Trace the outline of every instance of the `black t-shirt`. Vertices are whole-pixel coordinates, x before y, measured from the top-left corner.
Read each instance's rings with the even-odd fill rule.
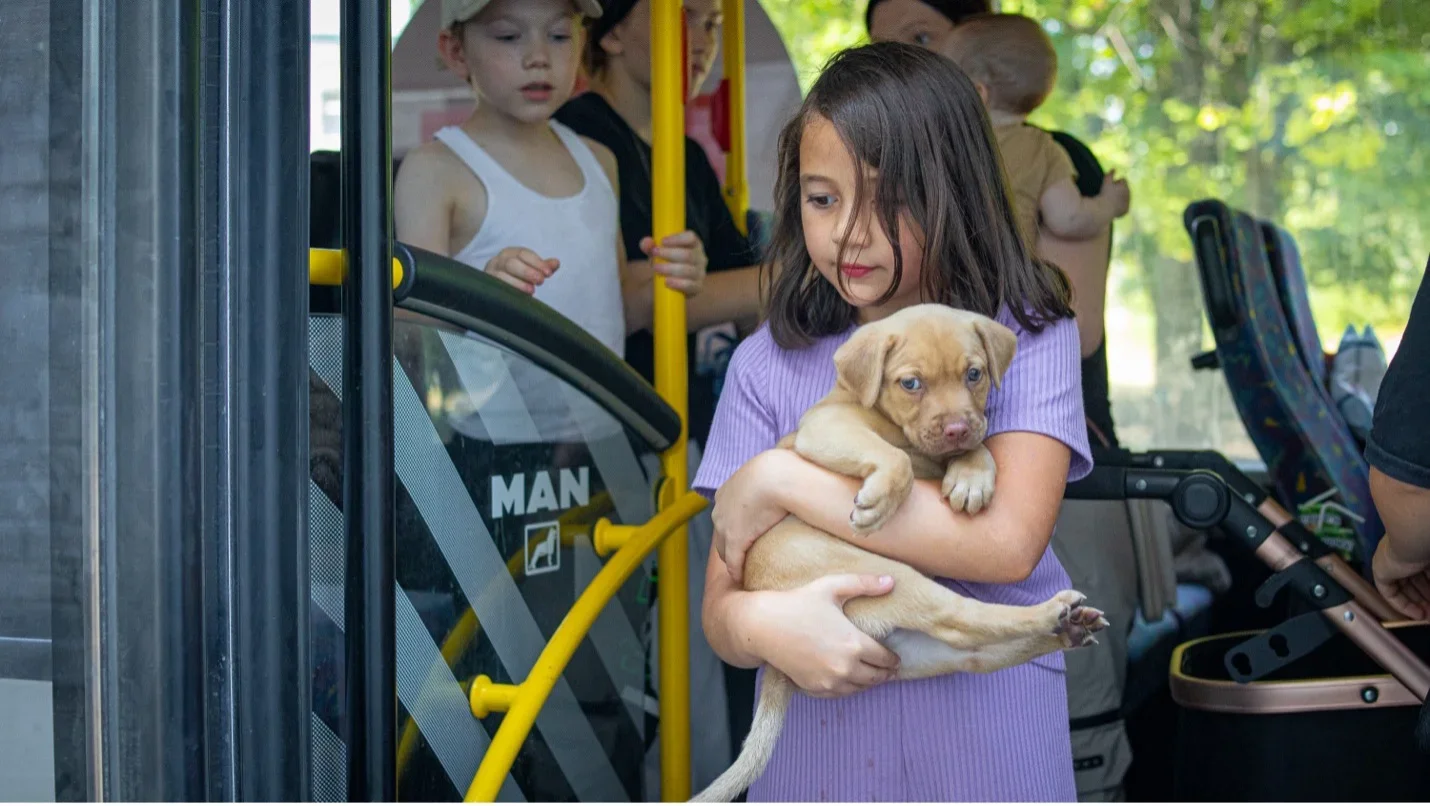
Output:
[[[647,260],[639,245],[642,238],[652,235],[652,149],[599,94],[590,91],[568,101],[556,112],[555,119],[579,134],[607,146],[616,157],[620,190],[620,221],[628,261]],[[686,227],[701,237],[708,259],[709,273],[748,266],[757,263],[756,251],[736,225],[725,202],[720,181],[700,144],[686,137]],[[717,368],[698,373],[695,335],[688,336],[689,378],[689,438],[703,443],[708,435],[723,372]],[[626,344],[626,360],[648,380],[653,381],[653,336],[647,329],[628,337]]]
[[[1430,412],[1426,406],[1430,401],[1430,283],[1423,277],[1401,342],[1385,374],[1376,400],[1372,430],[1366,449],[1367,461],[1386,475],[1413,486],[1430,489]]]

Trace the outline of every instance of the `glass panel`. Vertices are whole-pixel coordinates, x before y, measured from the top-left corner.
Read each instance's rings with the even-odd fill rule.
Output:
[[[340,5],[339,0],[311,0],[310,55],[310,148],[314,151],[339,151],[341,146],[339,125],[341,76],[339,39]],[[423,0],[390,0],[392,42],[396,42],[423,4]],[[432,16],[435,25],[438,2],[433,0],[426,12]],[[435,40],[431,43],[432,53],[435,59]]]
[[[475,675],[484,674],[497,682],[519,682],[602,561],[591,548],[590,535],[597,518],[636,524],[651,518],[660,465],[656,454],[605,411],[561,380],[493,342],[401,311],[394,328],[398,575],[399,792],[403,800],[460,800],[501,717],[474,719],[465,693]],[[647,739],[654,736],[649,629],[653,585],[647,572],[634,576],[600,618],[572,661],[518,760],[502,799],[544,801],[645,799]],[[318,314],[310,318],[312,479],[310,487],[315,800],[343,799],[341,723],[343,553],[340,434],[341,318]]]
[[[1132,214],[1116,223],[1117,245],[1107,304],[1108,354],[1119,435],[1133,446],[1215,447],[1236,458],[1256,457],[1219,372],[1192,372],[1187,359],[1212,344],[1182,212],[1191,201],[1214,197],[1288,229],[1299,243],[1317,326],[1325,350],[1335,352],[1345,327],[1372,325],[1393,353],[1430,245],[1430,195],[1407,177],[1422,174],[1429,156],[1430,108],[1423,99],[1430,66],[1424,56],[1430,29],[1430,7],[1417,0],[1275,3],[1258,0],[1186,0],[1113,4],[1080,0],[1007,0],[1002,7],[1037,17],[1053,37],[1060,56],[1059,85],[1034,121],[1066,129],[1086,140],[1106,166],[1128,177],[1133,187]]]
[[[0,715],[0,801],[38,801],[87,797],[82,635],[86,561],[83,549],[89,472],[84,449],[85,424],[95,415],[93,389],[87,382],[85,313],[94,289],[84,278],[79,233],[82,210],[81,169],[93,140],[84,134],[85,30],[80,2],[28,0],[6,3],[0,33],[0,161],[0,245],[7,257],[7,268],[0,272],[0,336],[8,352],[0,367],[0,581]]]

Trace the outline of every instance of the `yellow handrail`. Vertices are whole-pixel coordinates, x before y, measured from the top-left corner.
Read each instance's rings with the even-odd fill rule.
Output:
[[[690,720],[688,558],[687,531],[682,523],[658,552],[660,729],[662,799],[669,802],[686,801],[690,796]],[[685,102],[686,64],[684,51],[685,25],[682,0],[651,0],[653,236],[656,241],[685,230]],[[684,296],[673,290],[659,276],[655,284],[653,317],[655,389],[680,416],[682,430],[674,445],[662,455],[663,470],[673,498],[679,500],[687,491],[688,387],[686,305]]]
[[[337,249],[310,248],[310,284],[321,286],[341,286],[345,275],[346,263],[344,251]],[[398,258],[393,257],[393,289],[400,288],[404,277],[404,266]]]
[[[749,205],[749,190],[747,172],[746,97],[746,55],[745,0],[723,0],[723,30],[724,72],[728,87],[728,110],[730,149],[725,158],[725,201],[740,232],[747,234],[747,212]]]
[[[558,518],[560,543],[563,548],[573,547],[576,536],[589,532],[593,522],[607,522],[603,516],[613,508],[613,502],[609,493],[604,491],[593,496],[588,504],[569,510]],[[441,644],[440,654],[449,667],[455,667],[472,642],[481,633],[481,626],[470,604]],[[399,777],[403,774],[417,746],[418,728],[410,713],[405,722],[399,739],[396,766]],[[525,551],[519,549],[507,560],[507,570],[514,580],[523,578],[525,573]],[[600,534],[601,528],[597,525],[596,534]]]
[[[542,707],[598,615],[650,552],[659,544],[662,549],[670,543],[668,536],[680,537],[685,523],[709,503],[696,493],[687,492],[654,516],[602,567],[562,621],[521,684],[496,684],[484,675],[478,676],[471,687],[470,700],[473,714],[481,719],[490,713],[506,711],[506,715],[493,738],[465,795],[465,802],[490,802],[494,801]],[[664,681],[662,681],[662,722],[665,714]],[[664,606],[664,583],[662,579],[662,610]]]

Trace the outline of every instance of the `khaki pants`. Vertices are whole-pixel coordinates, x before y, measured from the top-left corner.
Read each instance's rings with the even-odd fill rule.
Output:
[[[1076,784],[1080,801],[1114,801],[1123,799],[1122,783],[1131,761],[1131,749],[1120,713],[1127,672],[1127,639],[1139,604],[1137,562],[1126,501],[1064,501],[1051,545],[1071,579],[1073,588],[1085,594],[1092,605],[1104,611],[1111,625],[1099,635],[1097,645],[1066,652],[1068,696]]]

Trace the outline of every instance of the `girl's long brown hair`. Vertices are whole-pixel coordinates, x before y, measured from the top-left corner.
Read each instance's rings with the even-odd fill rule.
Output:
[[[891,297],[903,274],[897,222],[905,216],[923,236],[922,299],[995,316],[1004,305],[1022,328],[1037,333],[1048,323],[1072,316],[1069,281],[1057,267],[1036,259],[1019,233],[991,125],[974,85],[951,61],[922,48],[896,43],[878,43],[845,50],[832,59],[779,139],[774,222],[767,254],[767,315],[773,337],[780,346],[793,350],[821,337],[841,333],[856,323],[856,310],[841,298],[837,289],[814,273],[802,230],[799,151],[805,125],[814,115],[830,121],[856,161],[876,170],[872,208],[894,247],[893,281],[883,301]],[[856,188],[855,209],[865,209],[868,187]]]

